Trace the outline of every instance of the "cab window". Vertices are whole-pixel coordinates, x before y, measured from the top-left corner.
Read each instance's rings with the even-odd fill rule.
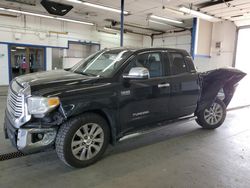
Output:
[[[181,53],[171,52],[169,54],[170,64],[170,68],[173,75],[175,75],[185,73],[187,72],[187,68],[183,55]]]
[[[151,78],[164,76],[163,75],[163,70],[161,53],[159,52],[150,52],[148,53],[143,53],[138,55],[134,58],[131,61],[125,72],[126,73],[128,73],[131,68],[136,67],[144,67],[148,69],[150,74],[150,75]]]

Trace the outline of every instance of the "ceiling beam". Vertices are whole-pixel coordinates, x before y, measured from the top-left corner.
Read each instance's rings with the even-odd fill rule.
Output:
[[[250,12],[250,7],[247,9],[241,10],[237,10],[221,14],[216,14],[216,16],[226,18],[226,19],[232,17],[233,16],[242,15],[246,13]]]
[[[224,3],[221,3],[216,5],[203,8],[200,9],[203,11],[208,12],[218,10],[229,7]],[[238,0],[234,1],[230,1],[230,5],[233,6],[231,7],[244,4],[249,3],[249,0]]]
[[[221,9],[217,9],[213,11],[209,11],[209,13],[214,14],[221,14],[237,10],[242,10],[246,8],[249,8],[250,6],[250,2],[248,3],[246,3],[242,5],[238,5],[233,7],[228,7]]]

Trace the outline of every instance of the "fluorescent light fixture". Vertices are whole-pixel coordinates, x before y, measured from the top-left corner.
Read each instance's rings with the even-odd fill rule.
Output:
[[[116,32],[112,32],[103,30],[96,30],[99,32],[107,33],[108,34],[117,35],[117,33]]]
[[[184,22],[176,20],[175,20],[168,18],[158,16],[154,15],[150,15],[151,18],[160,20],[174,23],[178,24],[182,24]]]
[[[184,13],[183,12],[170,8],[166,7],[163,9],[169,12],[171,12],[175,14],[184,15]]]
[[[66,0],[69,2],[81,4],[92,7],[105,10],[113,12],[121,13],[121,10],[119,9],[117,9],[105,6],[92,3],[78,0]],[[128,14],[128,12],[126,11],[124,11],[124,14]]]
[[[39,17],[44,18],[59,20],[69,22],[83,24],[88,25],[92,25],[93,27],[94,23],[81,21],[70,19],[63,18],[59,17],[50,16],[48,15],[40,14],[24,11],[12,9],[4,8],[0,7],[1,12],[2,11],[5,11],[15,13],[22,14],[26,15]]]
[[[66,1],[74,3],[78,3],[79,4],[83,3],[83,1],[77,0],[66,0]]]
[[[214,17],[203,13],[198,11],[194,10],[184,7],[180,7],[179,10],[183,12],[197,17],[202,19],[209,20],[214,19]]]
[[[97,8],[105,10],[114,12],[121,13],[121,10],[117,9],[116,9],[109,7],[104,6],[91,3],[87,2],[83,2],[84,5],[89,6],[96,8]],[[128,12],[126,11],[124,11],[124,14],[128,14]]]
[[[116,32],[118,32],[120,31],[112,28],[106,27],[104,27],[104,30]]]
[[[55,18],[55,19],[68,22],[76,23],[88,25],[92,25],[93,27],[94,24],[89,22],[85,22],[76,20],[69,19],[58,17]]]
[[[11,49],[12,52],[16,52],[16,50],[15,49]]]
[[[153,20],[149,19],[148,21],[154,23],[162,25],[168,25],[168,24],[161,22],[160,22]]]
[[[50,19],[54,18],[54,17],[46,15],[34,13],[23,11],[11,9],[5,9],[6,11],[16,13],[28,15],[33,16],[41,17],[46,18],[50,18]]]

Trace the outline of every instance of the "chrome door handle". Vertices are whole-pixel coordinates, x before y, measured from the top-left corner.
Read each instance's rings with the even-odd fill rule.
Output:
[[[169,83],[165,83],[163,84],[158,84],[158,88],[170,87],[169,86],[171,85]]]

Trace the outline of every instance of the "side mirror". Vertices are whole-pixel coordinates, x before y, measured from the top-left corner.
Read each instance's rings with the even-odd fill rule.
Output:
[[[124,75],[123,76],[124,79],[146,79],[150,78],[149,70],[147,68],[143,67],[134,67],[133,69],[132,67],[128,74]]]

